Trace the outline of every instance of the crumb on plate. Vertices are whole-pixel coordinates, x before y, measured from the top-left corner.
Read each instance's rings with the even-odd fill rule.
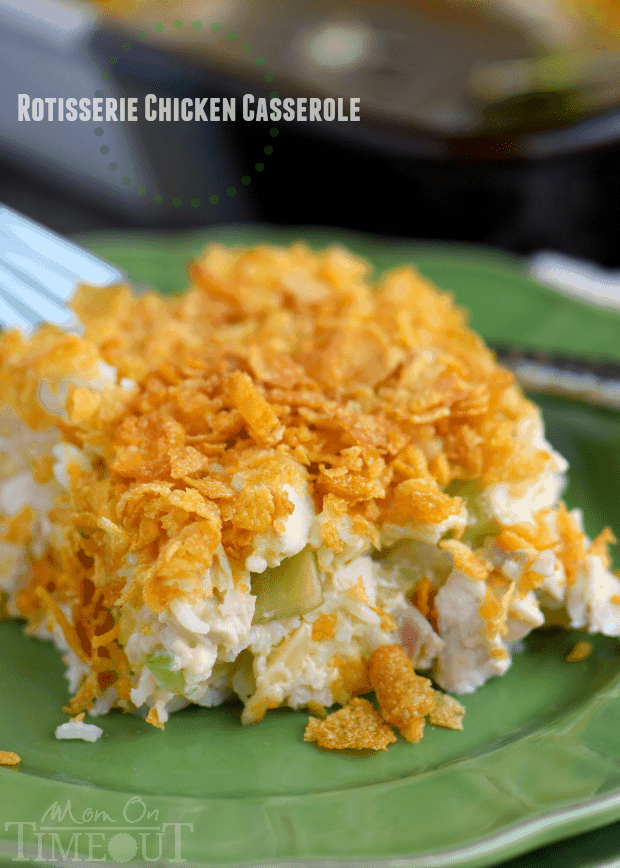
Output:
[[[353,699],[343,708],[329,715],[323,720],[313,718],[309,720],[304,733],[304,740],[308,742],[316,742],[319,747],[331,749],[361,749],[385,750],[387,745],[396,741],[396,737],[392,730],[374,709],[368,700],[359,697]]]
[[[593,647],[592,643],[586,640],[578,640],[571,650],[565,658],[566,663],[576,663],[581,662],[589,657],[593,651]]]
[[[103,730],[99,727],[93,724],[86,724],[81,720],[73,719],[58,726],[55,731],[55,738],[61,740],[82,740],[90,742],[95,742],[102,736]]]
[[[433,725],[458,730],[463,730],[463,717],[465,713],[465,707],[453,697],[436,690],[434,691],[435,707],[429,712],[428,721]]]
[[[146,716],[146,722],[164,731],[164,724],[161,720],[158,711],[156,707],[151,708]]]
[[[16,754],[16,753],[9,751],[0,750],[0,765],[9,766],[14,766],[18,765],[21,761],[21,757]]]

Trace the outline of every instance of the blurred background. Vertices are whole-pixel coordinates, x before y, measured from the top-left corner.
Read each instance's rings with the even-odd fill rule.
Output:
[[[337,4],[323,0],[109,0],[81,4],[44,0],[0,0],[0,200],[61,232],[127,227],[176,228],[234,222],[331,225],[418,239],[450,239],[489,244],[521,253],[550,249],[620,267],[620,4],[613,0],[344,0]],[[196,123],[17,122],[17,93],[46,97],[138,96],[151,92],[164,96],[325,96],[361,97],[361,123],[258,122]]]

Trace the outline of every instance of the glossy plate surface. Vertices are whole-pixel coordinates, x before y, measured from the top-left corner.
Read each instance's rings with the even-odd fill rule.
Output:
[[[367,864],[405,868],[489,865],[540,845],[620,819],[620,646],[617,640],[593,637],[594,653],[583,663],[568,665],[563,659],[581,633],[544,633],[531,636],[507,673],[464,699],[467,711],[463,733],[430,727],[417,747],[401,741],[375,756],[322,752],[301,740],[308,715],[288,710],[271,711],[259,726],[240,727],[238,706],[187,710],[172,716],[163,734],[136,717],[116,713],[96,720],[105,733],[97,743],[55,741],[54,728],[66,718],[60,709],[67,696],[60,657],[48,644],[24,637],[17,623],[2,623],[0,629],[0,747],[23,757],[19,768],[0,768],[0,866],[13,865],[16,857],[51,864],[93,863],[298,866]],[[389,242],[336,230],[225,227],[191,234],[150,233],[90,236],[79,239],[95,252],[126,269],[136,279],[169,291],[185,287],[184,264],[210,240],[239,244],[305,238],[318,247],[337,239],[383,268],[409,261],[471,311],[471,323],[487,340],[620,358],[620,318],[556,295],[528,280],[519,261],[490,251],[452,246]],[[582,506],[592,536],[607,523],[620,537],[620,415],[564,400],[549,398],[541,401],[550,440],[571,462],[571,481],[565,497],[570,506]]]

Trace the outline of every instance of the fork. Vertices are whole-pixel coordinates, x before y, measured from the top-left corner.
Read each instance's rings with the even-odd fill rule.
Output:
[[[41,322],[51,322],[72,333],[81,332],[80,321],[67,305],[77,285],[84,282],[101,288],[127,278],[122,271],[70,241],[5,206],[0,206],[0,327],[18,327],[28,335]]]
[[[66,304],[80,282],[101,287],[128,280],[126,274],[83,248],[7,207],[0,207],[0,326],[19,328],[29,335],[40,322],[51,322],[74,334],[80,334],[82,330],[79,320]],[[615,361],[584,359],[560,355],[549,355],[520,348],[491,345],[503,365],[513,371],[520,384],[530,392],[563,395],[599,406],[620,410],[620,364]]]

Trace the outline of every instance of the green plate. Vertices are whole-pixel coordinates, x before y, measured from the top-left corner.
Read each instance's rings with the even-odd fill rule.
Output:
[[[83,862],[203,866],[338,866],[367,864],[405,868],[489,865],[546,843],[620,819],[620,646],[617,640],[594,636],[594,653],[583,663],[568,665],[563,658],[581,633],[533,634],[507,674],[466,697],[465,730],[460,733],[431,727],[416,747],[401,741],[375,756],[322,752],[301,740],[308,715],[288,710],[271,711],[259,726],[240,727],[239,708],[189,709],[172,716],[163,734],[134,716],[117,713],[96,720],[105,733],[97,743],[55,741],[54,728],[65,719],[60,709],[67,695],[60,657],[48,644],[24,637],[17,623],[0,624],[0,747],[21,754],[19,768],[0,768],[0,865],[11,866],[18,859],[67,865]],[[620,318],[561,297],[528,280],[518,259],[479,249],[385,241],[345,232],[312,228],[222,227],[191,234],[149,233],[89,236],[79,239],[97,253],[125,268],[134,279],[171,291],[185,287],[184,263],[210,240],[244,244],[305,238],[315,247],[338,240],[370,259],[379,269],[410,261],[471,311],[471,324],[489,340],[620,358]],[[587,528],[594,535],[606,523],[620,535],[620,416],[570,401],[549,398],[541,402],[550,439],[570,461],[572,472],[566,500],[584,509]]]

